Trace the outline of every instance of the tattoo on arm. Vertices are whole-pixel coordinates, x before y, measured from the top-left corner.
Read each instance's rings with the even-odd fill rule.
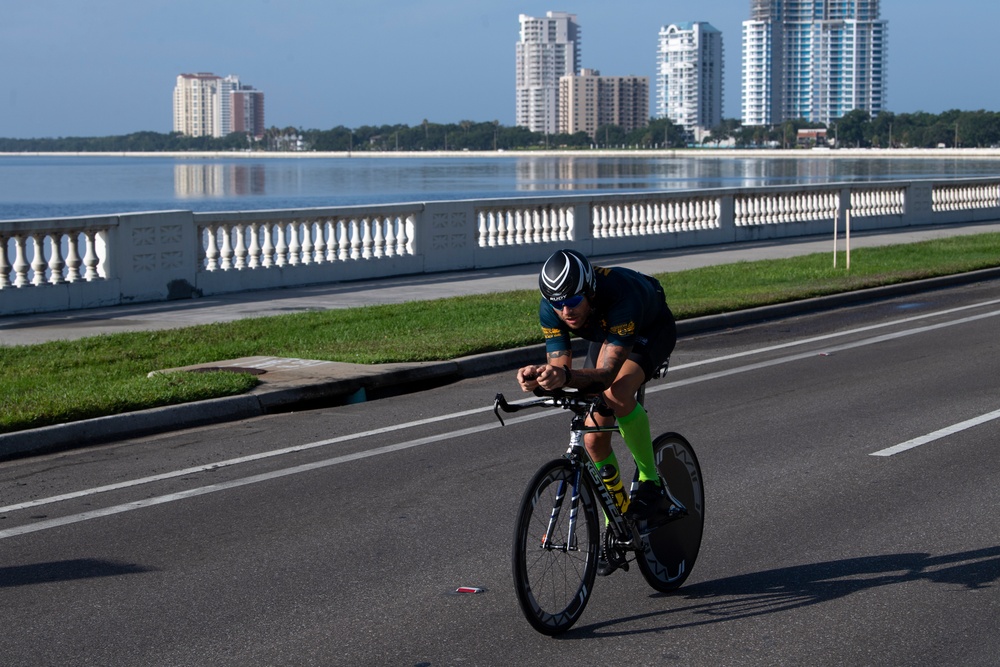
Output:
[[[614,381],[627,358],[632,348],[615,345],[605,345],[601,355],[600,379],[606,386],[610,387],[612,382]]]

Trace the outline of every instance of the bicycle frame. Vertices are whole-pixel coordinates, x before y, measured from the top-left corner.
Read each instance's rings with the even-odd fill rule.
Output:
[[[501,393],[496,395],[494,411],[501,424],[504,423],[498,411],[513,412],[532,407],[561,407],[573,411],[574,417],[571,423],[570,443],[563,457],[571,462],[575,470],[570,507],[569,542],[565,547],[552,545],[548,540],[553,531],[548,530],[542,548],[558,548],[575,549],[574,539],[580,495],[580,483],[586,484],[597,503],[604,511],[609,521],[608,528],[614,535],[617,546],[633,550],[639,548],[639,540],[630,523],[626,520],[600,477],[596,466],[587,452],[583,442],[584,436],[589,433],[618,432],[617,426],[586,426],[585,421],[597,408],[600,403],[600,396],[586,397],[563,391],[557,391],[546,397],[533,402],[510,405]],[[565,482],[561,482],[550,519],[550,528],[559,519],[566,493]]]

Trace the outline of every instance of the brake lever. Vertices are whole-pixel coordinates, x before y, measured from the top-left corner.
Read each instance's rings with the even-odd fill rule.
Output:
[[[494,408],[494,414],[500,422],[503,427],[505,424],[500,414],[501,409],[506,412],[510,412],[510,406],[502,393],[497,393],[495,397]]]

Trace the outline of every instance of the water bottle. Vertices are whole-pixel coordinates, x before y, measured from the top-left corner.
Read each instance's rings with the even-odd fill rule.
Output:
[[[600,470],[600,475],[604,484],[618,508],[623,514],[627,511],[629,504],[629,498],[624,489],[622,481],[619,472],[614,465],[609,464],[604,466]]]

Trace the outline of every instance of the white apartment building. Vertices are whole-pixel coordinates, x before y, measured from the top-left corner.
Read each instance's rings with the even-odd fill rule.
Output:
[[[811,122],[829,123],[856,109],[866,110],[874,117],[886,109],[887,22],[879,19],[879,0],[751,0],[751,20],[743,22],[742,125],[776,125],[790,119],[804,119]]]
[[[561,77],[575,74],[580,68],[581,31],[576,15],[562,12],[547,12],[546,16],[541,18],[520,14],[520,39],[516,46],[516,66],[515,125],[527,128],[532,131],[553,134],[558,131],[559,115],[559,89]]]
[[[208,73],[178,75],[173,94],[173,131],[190,136],[221,136],[221,112],[218,106],[218,89],[221,78],[216,75]]]
[[[599,127],[615,124],[626,132],[648,125],[649,111],[649,78],[637,76],[601,76],[597,70],[582,69],[579,75],[564,76],[560,79],[558,132],[568,134],[584,131],[593,139],[599,139],[596,134]]]
[[[689,132],[698,140],[722,123],[723,105],[723,41],[721,32],[706,22],[690,22],[663,26],[659,33],[656,76],[656,117],[669,119]]]
[[[261,134],[264,126],[263,113],[263,93],[240,83],[239,77],[232,75],[221,77],[211,73],[179,74],[173,93],[173,131],[191,136],[203,136],[222,137],[234,131],[253,131]]]

